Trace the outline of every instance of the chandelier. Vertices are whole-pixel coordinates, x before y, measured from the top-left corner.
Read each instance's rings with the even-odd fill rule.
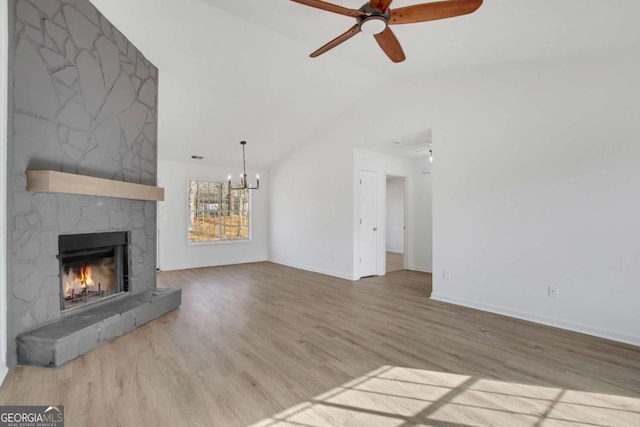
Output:
[[[256,174],[256,186],[249,186],[246,169],[246,162],[245,151],[246,141],[241,141],[240,143],[242,147],[243,157],[243,172],[240,176],[240,187],[233,187],[231,183],[231,175],[228,175],[228,185],[229,191],[234,190],[254,190],[259,189],[259,176],[260,175]]]

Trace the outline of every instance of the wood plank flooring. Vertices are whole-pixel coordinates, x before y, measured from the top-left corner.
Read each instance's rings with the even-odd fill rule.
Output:
[[[268,263],[251,264],[159,273],[159,287],[183,287],[183,303],[181,308],[59,368],[17,367],[10,372],[0,390],[0,404],[64,404],[67,426],[263,426],[282,425],[313,426],[339,425],[356,426],[640,426],[640,348],[429,300],[431,275],[406,270],[353,282]]]
[[[386,272],[388,273],[402,270],[404,269],[403,260],[403,254],[391,252],[386,252]]]

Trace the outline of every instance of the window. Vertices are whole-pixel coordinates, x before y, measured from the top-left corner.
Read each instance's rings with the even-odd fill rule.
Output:
[[[188,209],[189,213],[188,232],[188,241],[193,242],[203,242],[249,240],[250,236],[250,201],[248,189],[234,190],[229,191],[228,182],[215,182],[190,180],[188,184]],[[240,186],[236,183],[232,183],[231,188]]]

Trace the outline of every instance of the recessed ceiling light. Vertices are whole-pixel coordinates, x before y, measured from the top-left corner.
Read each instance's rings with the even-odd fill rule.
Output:
[[[401,143],[401,141],[397,140],[393,142],[395,143],[393,144],[400,145]]]
[[[191,158],[192,159],[202,160],[203,158],[203,156],[196,155],[192,155]]]

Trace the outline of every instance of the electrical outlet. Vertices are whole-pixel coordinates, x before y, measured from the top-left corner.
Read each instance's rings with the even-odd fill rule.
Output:
[[[557,296],[557,289],[555,286],[549,285],[548,288],[548,296],[552,298],[556,298]]]
[[[450,280],[451,278],[451,272],[449,270],[445,269],[443,271],[443,279],[446,280]]]

